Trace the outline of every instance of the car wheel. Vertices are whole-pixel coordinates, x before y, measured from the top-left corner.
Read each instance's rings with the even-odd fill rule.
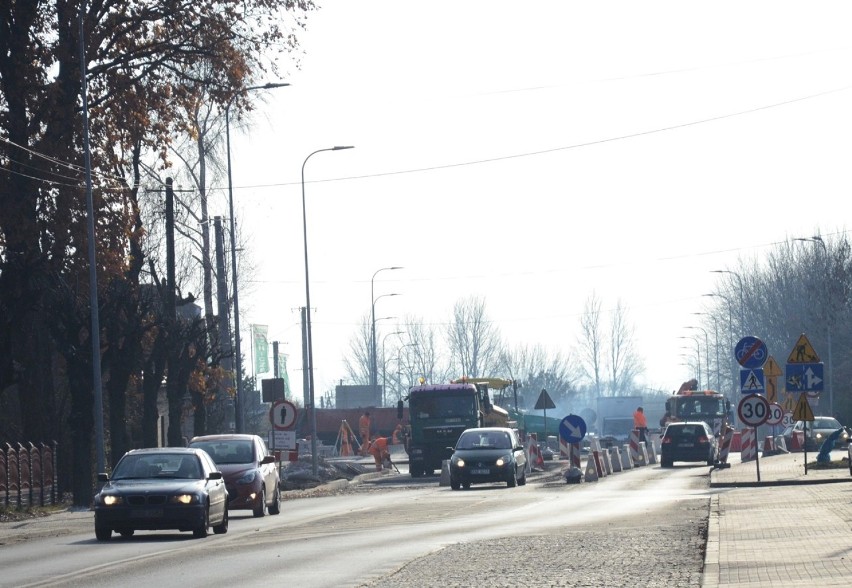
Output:
[[[524,472],[522,476],[518,481],[517,484],[520,486],[524,486],[526,483],[526,473]]]
[[[425,472],[421,469],[415,466],[415,467],[410,469],[410,473],[413,478],[419,478],[423,476]]]
[[[276,487],[272,503],[268,506],[268,511],[270,515],[276,515],[280,514],[280,492],[277,486]]]
[[[462,487],[466,490],[470,489],[470,482],[463,482],[462,485]]]
[[[517,486],[517,474],[516,469],[513,468],[507,480],[507,487],[512,488]]]
[[[673,467],[673,461],[671,460],[661,460],[661,467],[664,468],[669,468]]]
[[[222,534],[227,533],[229,525],[229,512],[227,506],[225,506],[222,522],[220,524],[213,527],[214,534]]]
[[[129,538],[133,536],[134,534],[134,529],[123,529],[118,531],[122,538]]]
[[[450,486],[452,490],[459,490],[461,486],[461,484],[458,479],[453,479],[451,478],[450,482]]]
[[[253,512],[254,517],[264,517],[266,510],[266,501],[265,488],[262,488],[258,508],[254,509]]]
[[[208,533],[209,523],[209,506],[208,504],[204,511],[203,516],[203,520],[201,524],[193,530],[193,537],[198,538],[203,538],[207,537]]]
[[[106,527],[96,526],[95,529],[95,533],[97,541],[108,541],[111,537],[112,532],[110,528]]]

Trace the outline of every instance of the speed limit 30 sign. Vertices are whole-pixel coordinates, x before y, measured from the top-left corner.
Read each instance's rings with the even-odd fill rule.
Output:
[[[781,405],[777,403],[770,403],[769,408],[769,415],[767,419],[766,424],[773,426],[776,426],[782,424],[784,417],[784,413],[783,409]]]
[[[738,406],[738,414],[741,421],[748,426],[755,427],[762,425],[767,421],[770,415],[770,405],[766,398],[760,395],[755,394],[751,394],[742,398]]]

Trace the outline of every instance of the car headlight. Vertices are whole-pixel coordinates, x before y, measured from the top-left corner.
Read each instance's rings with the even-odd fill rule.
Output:
[[[106,506],[113,506],[123,504],[124,501],[122,496],[110,495],[103,495],[101,498],[101,502]]]
[[[238,479],[236,483],[239,484],[252,484],[257,476],[257,470],[253,470],[248,472]]]
[[[821,439],[823,435],[820,433],[816,433],[815,436],[816,439]]]
[[[200,503],[199,496],[192,494],[182,494],[170,497],[170,503],[175,504],[182,504],[187,505]]]
[[[498,467],[502,467],[508,463],[509,462],[509,458],[504,456],[496,459],[495,465]]]
[[[465,463],[464,459],[460,458],[458,458],[455,462],[455,464],[456,466],[461,468],[465,467]]]

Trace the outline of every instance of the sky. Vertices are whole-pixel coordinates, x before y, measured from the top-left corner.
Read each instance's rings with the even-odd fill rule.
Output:
[[[255,269],[239,283],[243,352],[249,356],[249,324],[265,324],[285,355],[295,398],[302,398],[300,308],[306,304],[301,172],[303,164],[316,395],[323,394],[348,377],[343,360],[372,302],[371,280],[378,269],[399,265],[404,269],[378,272],[373,284],[376,300],[376,318],[415,316],[443,331],[457,301],[478,296],[509,346],[534,345],[571,357],[586,299],[595,292],[607,311],[620,302],[635,330],[636,350],[646,369],[638,385],[670,391],[695,374],[685,364],[696,343],[678,337],[704,334],[687,326],[707,326],[693,313],[709,310],[723,269],[737,270],[742,260],[759,259],[785,239],[846,232],[852,149],[852,49],[844,2],[570,2],[546,0],[522,5],[500,1],[430,2],[321,0],[301,35],[300,68],[288,67],[280,80],[292,85],[261,94],[253,115],[232,131],[232,171],[237,227]],[[377,339],[404,327],[389,319],[377,321]],[[348,150],[308,154],[337,145],[355,146]]]

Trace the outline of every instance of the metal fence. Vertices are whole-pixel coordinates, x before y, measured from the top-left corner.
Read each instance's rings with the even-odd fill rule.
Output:
[[[22,444],[18,443],[16,447],[8,443],[0,447],[0,504],[6,508],[13,507],[21,508],[26,507],[51,505],[58,503],[58,484],[56,474],[57,469],[56,464],[57,442],[48,445],[41,443],[37,446],[31,443]]]

